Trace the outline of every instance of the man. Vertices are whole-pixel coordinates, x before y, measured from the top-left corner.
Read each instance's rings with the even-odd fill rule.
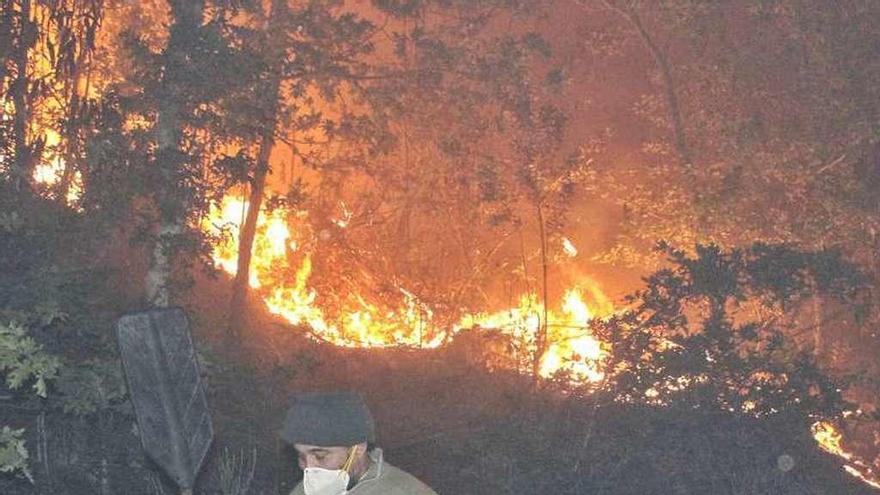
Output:
[[[381,449],[371,447],[375,439],[373,418],[360,396],[351,392],[319,392],[298,394],[286,415],[281,433],[282,440],[293,446],[298,455],[299,466],[304,472],[304,479],[292,490],[291,495],[339,495],[347,493],[353,495],[437,495],[434,491],[416,478],[384,461]]]

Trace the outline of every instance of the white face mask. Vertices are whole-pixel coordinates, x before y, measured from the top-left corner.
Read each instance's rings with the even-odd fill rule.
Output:
[[[356,446],[351,448],[347,458],[341,469],[332,470],[328,469],[313,467],[308,467],[304,469],[304,473],[303,488],[306,495],[341,495],[346,493],[350,479],[349,471],[354,461],[357,452]]]
[[[342,469],[334,470],[308,467],[304,471],[303,487],[306,495],[341,495],[346,493],[350,478],[349,473]]]

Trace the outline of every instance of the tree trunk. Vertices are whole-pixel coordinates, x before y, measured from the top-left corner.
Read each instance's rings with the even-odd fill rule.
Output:
[[[79,108],[78,81],[78,75],[74,75],[74,85],[73,92],[68,103],[68,107],[67,122],[65,126],[66,142],[64,157],[64,167],[59,185],[57,200],[63,204],[67,204],[67,200],[70,192],[76,170],[78,166],[80,154],[78,128]]]
[[[53,475],[49,459],[48,445],[48,437],[46,425],[46,410],[41,410],[37,419],[37,459],[42,469],[43,475],[49,480]]]
[[[9,89],[14,110],[13,128],[14,154],[12,169],[13,186],[16,191],[24,191],[30,188],[30,174],[33,161],[32,151],[28,143],[27,131],[30,120],[30,113],[28,93],[28,55],[30,48],[36,40],[36,27],[30,22],[31,4],[30,0],[22,0],[19,16],[19,35],[13,59],[16,71],[16,75],[11,84]]]
[[[537,218],[539,230],[542,273],[542,290],[543,312],[536,337],[536,348],[533,356],[532,369],[533,379],[536,385],[540,379],[540,367],[542,358],[546,351],[547,346],[548,324],[548,270],[547,243],[543,210],[539,200],[536,205]]]
[[[178,147],[182,130],[178,108],[172,99],[173,95],[169,94],[160,105],[155,131],[158,148],[157,153],[157,165],[160,169],[162,184],[155,194],[156,205],[159,211],[159,222],[151,255],[151,264],[146,276],[146,291],[148,302],[157,307],[168,307],[171,302],[170,285],[172,276],[175,242],[183,232],[184,220],[183,201],[178,190],[177,170],[181,163]]]
[[[817,362],[819,361],[823,354],[824,343],[822,327],[823,312],[821,296],[818,294],[814,294],[812,298],[814,326],[813,334],[814,353],[814,357]]]
[[[159,221],[149,267],[145,282],[146,296],[149,303],[160,308],[171,304],[170,286],[175,246],[184,230],[186,210],[186,205],[179,178],[182,154],[179,148],[183,127],[181,116],[183,101],[180,93],[185,90],[177,69],[187,64],[186,42],[200,28],[204,10],[204,0],[169,0],[173,17],[168,44],[163,55],[165,71],[160,88],[158,116],[154,130],[157,147],[156,156],[162,182],[154,196],[159,215]]]
[[[70,92],[67,99],[66,120],[64,127],[64,137],[66,141],[64,156],[64,165],[56,199],[63,204],[67,204],[69,195],[77,169],[79,169],[81,153],[79,128],[81,124],[80,120],[82,107],[79,89],[83,61],[80,57],[76,62],[68,83]],[[87,99],[88,93],[86,92],[83,97]]]
[[[823,323],[824,313],[822,297],[817,282],[814,278],[810,283],[811,287],[811,299],[813,326],[813,355],[816,362],[819,363],[821,358],[825,354],[824,350],[825,344],[823,333]]]
[[[636,30],[657,64],[659,70],[664,83],[664,90],[670,124],[672,128],[674,143],[681,165],[689,169],[692,167],[692,159],[687,143],[678,98],[669,62],[665,55],[647,31],[642,23],[640,18],[633,8],[624,8],[609,0],[604,0],[604,4],[610,9],[616,12],[629,21]]]
[[[258,159],[250,189],[249,202],[245,218],[240,230],[238,249],[237,268],[234,280],[230,307],[228,337],[235,340],[241,329],[245,303],[249,290],[250,267],[257,224],[264,196],[266,179],[269,171],[269,160],[274,143],[275,120],[273,115],[272,123],[268,125],[262,134]],[[277,99],[277,83],[275,94]]]
[[[67,205],[70,191],[76,176],[76,172],[81,169],[82,151],[81,129],[82,123],[81,119],[84,103],[88,100],[91,80],[91,57],[95,49],[94,43],[88,41],[96,38],[103,16],[103,2],[85,2],[77,8],[75,16],[91,20],[82,22],[77,35],[80,39],[78,52],[74,54],[74,62],[71,72],[65,80],[67,105],[64,135],[66,142],[64,160],[64,168],[57,192],[57,201]],[[81,80],[85,83],[81,93],[80,89]]]
[[[150,304],[157,307],[168,307],[171,303],[170,285],[173,261],[173,241],[183,232],[182,223],[176,224],[170,221],[162,221],[159,226],[151,254],[150,268],[148,269],[145,281],[147,299]]]
[[[270,169],[269,161],[275,140],[280,94],[283,53],[278,53],[265,98],[268,119],[260,137],[260,147],[255,171],[251,184],[248,209],[244,222],[240,229],[236,275],[235,276],[230,304],[229,323],[227,336],[230,341],[234,341],[240,332],[243,322],[245,304],[249,290],[250,268],[258,218],[263,202],[267,175]],[[280,10],[286,7],[284,0],[273,0],[267,28],[267,32],[273,32],[280,17]]]

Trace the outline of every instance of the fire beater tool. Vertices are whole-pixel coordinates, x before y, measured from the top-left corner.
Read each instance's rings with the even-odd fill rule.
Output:
[[[116,331],[124,369],[138,425],[142,445],[148,456],[180,487],[181,495],[191,495],[195,481],[213,439],[213,428],[186,315],[181,308],[158,308],[124,315],[116,322]]]

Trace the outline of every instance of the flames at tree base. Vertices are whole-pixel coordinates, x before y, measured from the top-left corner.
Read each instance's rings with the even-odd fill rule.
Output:
[[[295,325],[308,325],[316,338],[336,345],[350,347],[387,347],[398,346],[434,348],[449,342],[459,331],[472,328],[495,329],[509,336],[524,356],[533,355],[537,350],[537,337],[543,326],[544,308],[536,294],[523,294],[516,307],[494,312],[463,315],[456,324],[443,328],[435,323],[435,312],[410,291],[398,286],[401,304],[397,307],[388,307],[364,295],[354,293],[345,295],[341,306],[330,311],[322,306],[322,295],[308,284],[313,270],[312,253],[300,247],[304,244],[314,244],[293,239],[287,224],[288,212],[277,211],[259,215],[248,284],[263,300],[269,310]],[[613,306],[595,284],[585,283],[583,287],[573,287],[566,290],[559,310],[547,310],[546,343],[540,362],[540,375],[549,378],[562,371],[576,381],[598,382],[604,377],[599,365],[608,345],[598,341],[589,333],[588,326],[595,313],[585,301],[585,290],[599,314],[611,314]],[[226,272],[234,274],[237,268],[238,228],[248,208],[247,201],[227,197],[222,207],[213,212],[205,227],[216,233],[225,232],[226,240],[215,245],[213,256],[215,263]],[[288,280],[278,276],[280,266],[289,266],[292,258],[299,261],[290,271],[296,274]]]

